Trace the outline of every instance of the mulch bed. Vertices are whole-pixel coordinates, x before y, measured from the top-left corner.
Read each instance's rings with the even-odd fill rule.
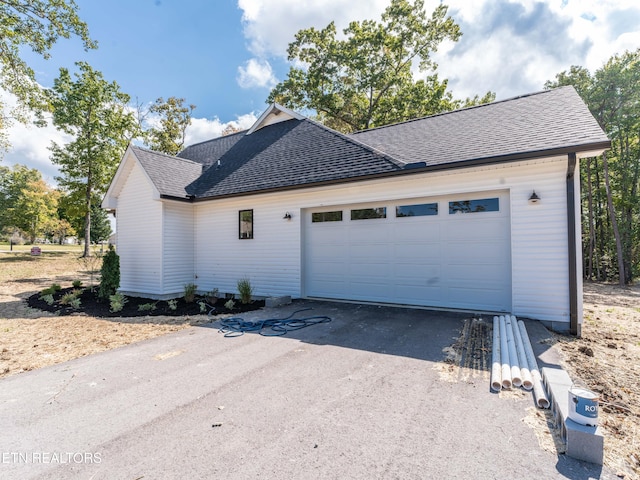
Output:
[[[229,300],[219,298],[213,305],[202,297],[196,296],[194,302],[186,303],[183,298],[176,298],[176,309],[171,309],[168,301],[136,297],[126,297],[127,301],[121,311],[111,313],[109,301],[99,299],[97,294],[98,288],[93,289],[85,288],[79,296],[81,302],[79,308],[74,308],[68,305],[62,305],[59,300],[67,293],[72,292],[75,288],[68,288],[62,289],[53,294],[54,302],[50,305],[40,297],[43,295],[39,292],[30,296],[26,301],[29,307],[62,315],[72,315],[83,314],[94,317],[133,317],[156,316],[178,316],[199,315],[211,313],[215,315],[226,313],[236,314],[259,309],[265,305],[264,300],[255,300],[248,304],[243,304],[238,300],[234,300],[235,306],[231,311],[223,305]],[[153,305],[152,310],[140,309],[140,305]],[[205,311],[201,309],[200,302],[206,302]]]

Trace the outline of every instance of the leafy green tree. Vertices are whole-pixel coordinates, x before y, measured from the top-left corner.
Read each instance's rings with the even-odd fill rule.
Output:
[[[581,166],[581,176],[585,184],[583,188],[585,217],[584,229],[586,233],[584,246],[585,276],[590,279],[606,280],[617,277],[620,284],[629,283],[640,271],[640,194],[640,49],[613,56],[604,66],[592,73],[583,67],[575,66],[557,75],[555,81],[550,81],[545,84],[546,89],[564,85],[573,85],[584,100],[593,114],[612,141],[612,149],[599,158],[588,159]],[[617,269],[613,264],[614,257],[617,261]]]
[[[94,71],[87,63],[79,62],[75,81],[67,69],[62,68],[50,94],[51,103],[53,107],[53,124],[74,139],[63,147],[53,142],[51,147],[53,163],[60,166],[61,177],[57,178],[61,187],[70,194],[78,196],[82,194],[82,212],[84,216],[84,239],[91,239],[91,207],[94,196],[104,194],[121,158],[130,140],[139,134],[138,125],[134,114],[127,105],[131,97],[121,92],[116,82],[107,82],[100,72]],[[85,241],[84,256],[91,256],[90,242]]]
[[[107,212],[100,207],[100,202],[92,203],[91,210],[92,210],[91,219],[91,225],[90,236],[91,234],[90,243],[97,243],[108,240],[112,232],[110,223]]]
[[[15,165],[12,167],[0,167],[0,229],[22,228],[24,224],[23,213],[21,210],[25,204],[24,196],[29,190],[30,184],[39,184],[42,180],[42,176],[39,171],[34,168],[30,168],[24,165]]]
[[[378,22],[370,20],[351,22],[343,32],[345,38],[339,37],[333,22],[321,30],[310,28],[299,31],[288,49],[288,59],[297,65],[291,67],[287,78],[273,89],[268,98],[268,102],[277,102],[289,108],[300,110],[308,109],[316,112],[318,120],[335,129],[345,132],[356,131],[453,109],[461,105],[447,90],[447,80],[440,81],[435,73],[415,81],[412,68],[416,61],[420,72],[435,72],[437,66],[430,56],[446,38],[457,42],[461,34],[459,27],[447,13],[446,5],[438,5],[428,19],[423,0],[415,0],[413,4],[406,0],[393,0]],[[493,100],[493,94],[489,93],[485,98]]]
[[[39,110],[46,109],[46,101],[41,89],[35,79],[34,70],[21,58],[21,50],[26,47],[45,58],[49,58],[51,49],[60,38],[69,38],[74,35],[82,40],[85,49],[97,48],[97,44],[90,38],[86,24],[77,16],[77,4],[72,0],[0,0],[0,86],[15,95],[18,100],[18,108],[12,112],[6,112],[0,103],[0,134],[4,131],[12,116],[26,122],[26,112],[28,108]]]
[[[186,128],[191,124],[191,114],[196,107],[193,105],[185,106],[183,98],[170,97],[165,101],[161,96],[149,109],[149,113],[159,117],[159,126],[150,128],[145,134],[146,140],[146,144],[153,150],[171,155],[174,155],[181,151],[184,145]]]

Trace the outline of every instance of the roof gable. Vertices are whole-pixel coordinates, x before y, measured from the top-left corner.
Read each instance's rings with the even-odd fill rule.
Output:
[[[276,103],[272,103],[269,107],[257,120],[251,128],[245,133],[249,135],[259,129],[272,124],[293,119],[303,120],[305,117]]]

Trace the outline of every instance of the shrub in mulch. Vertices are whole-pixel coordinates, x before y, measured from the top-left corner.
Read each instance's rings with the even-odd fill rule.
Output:
[[[110,303],[108,299],[104,300],[98,297],[98,289],[84,288],[79,296],[80,302],[79,309],[69,305],[64,305],[59,302],[65,295],[77,289],[71,288],[64,288],[53,293],[53,303],[49,304],[42,298],[41,292],[31,295],[27,300],[27,304],[32,308],[63,315],[83,314],[94,317],[133,317],[156,316],[180,316],[208,314],[212,308],[216,309],[211,314],[218,314],[229,313],[233,314],[256,310],[264,306],[264,300],[255,300],[248,304],[243,304],[236,299],[232,311],[225,307],[226,299],[218,299],[212,306],[204,297],[196,296],[194,302],[186,303],[183,298],[175,298],[175,309],[170,308],[169,301],[135,297],[128,297],[123,309],[117,312],[110,312]],[[208,306],[203,313],[200,302],[206,302]],[[142,311],[139,306],[143,306]]]

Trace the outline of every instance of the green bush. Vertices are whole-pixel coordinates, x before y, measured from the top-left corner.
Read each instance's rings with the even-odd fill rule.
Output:
[[[246,304],[251,303],[253,288],[251,285],[249,278],[245,278],[238,280],[237,285],[238,293],[239,291],[239,296],[241,303]]]
[[[177,305],[178,303],[176,299],[172,299],[167,301],[168,306],[171,311],[176,311],[177,309]]]
[[[53,295],[51,294],[44,294],[40,296],[40,299],[46,302],[49,306],[53,305],[54,301]]]
[[[229,299],[224,305],[228,310],[233,310],[235,306],[235,303],[233,299]]]
[[[115,313],[121,311],[124,307],[128,300],[127,297],[120,293],[117,293],[109,296],[110,304],[110,312]]]
[[[82,290],[78,289],[75,289],[74,291],[68,292],[61,297],[60,302],[61,305],[69,305],[73,306],[74,301],[79,299],[78,297],[82,294]],[[78,303],[77,301],[78,305],[79,306],[79,301]]]
[[[189,283],[184,286],[184,299],[186,303],[192,303],[194,302],[197,289],[197,285],[193,283]]]
[[[156,309],[156,303],[147,303],[138,306],[138,311],[152,311]]]
[[[72,286],[75,288],[80,288],[82,285],[82,281],[80,280],[75,280],[72,282]]]
[[[119,257],[115,251],[114,247],[110,244],[107,252],[104,256],[101,271],[101,278],[98,295],[102,299],[106,299],[117,293],[120,283],[120,272]]]

